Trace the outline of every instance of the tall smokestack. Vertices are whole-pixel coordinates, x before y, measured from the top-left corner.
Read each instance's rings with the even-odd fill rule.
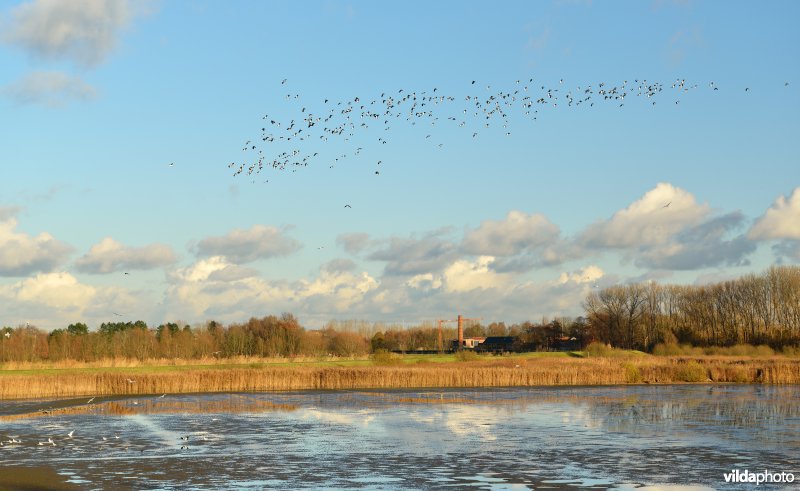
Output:
[[[463,325],[463,318],[461,314],[459,314],[457,319],[458,327],[458,350],[461,350],[464,344]]]

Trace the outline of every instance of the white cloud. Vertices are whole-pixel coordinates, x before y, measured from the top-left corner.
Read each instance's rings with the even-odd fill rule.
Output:
[[[494,258],[490,256],[481,256],[474,261],[462,260],[456,261],[444,270],[443,274],[445,290],[451,292],[463,292],[478,289],[493,289],[506,287],[509,283],[511,279],[510,275],[496,272],[490,269],[491,262],[494,262]]]
[[[441,277],[435,276],[431,273],[426,273],[420,274],[414,276],[405,282],[406,286],[414,289],[427,291],[434,289],[438,289],[442,287],[442,281]]]
[[[98,244],[92,246],[89,252],[77,260],[75,264],[78,271],[86,273],[105,274],[128,269],[145,270],[165,266],[174,262],[177,258],[170,247],[162,244],[153,244],[137,248],[127,247],[107,236]]]
[[[336,311],[343,312],[356,303],[363,300],[366,294],[378,287],[378,282],[365,272],[358,274],[347,272],[332,272],[323,270],[313,282],[301,281],[295,295],[301,298],[320,297]]]
[[[318,277],[294,282],[278,281],[268,281],[248,268],[238,267],[223,256],[215,256],[195,262],[190,266],[172,271],[169,275],[170,285],[167,290],[164,305],[165,317],[171,318],[207,319],[212,318],[222,321],[239,321],[260,313],[290,311],[305,314],[344,312],[356,303],[363,302],[366,295],[378,287],[378,282],[366,273],[355,273],[344,271],[329,271],[322,268]],[[242,269],[246,269],[248,274],[240,274]]]
[[[34,237],[16,231],[17,222],[13,215],[14,209],[5,209],[0,218],[5,216],[5,220],[0,220],[0,276],[26,276],[35,272],[49,272],[64,261],[72,249],[70,246],[55,239],[45,231]]]
[[[115,48],[120,33],[147,4],[140,3],[134,4],[126,0],[35,0],[20,4],[11,11],[10,21],[5,23],[2,36],[2,41],[16,46],[36,57],[48,60],[68,60],[85,67],[92,67],[102,63]]]
[[[564,284],[569,282],[580,283],[593,283],[603,277],[605,273],[600,267],[594,265],[590,265],[571,273],[563,272],[560,276],[558,280],[559,283]]]
[[[615,213],[612,218],[590,225],[579,238],[583,245],[613,248],[624,248],[668,243],[675,235],[687,227],[700,223],[710,212],[708,205],[698,205],[693,195],[668,183],[659,183],[656,187],[626,208]]]
[[[112,312],[129,312],[134,316],[150,304],[148,297],[138,292],[135,296],[129,291],[116,287],[97,287],[81,283],[69,273],[63,272],[43,273],[10,284],[0,285],[0,313],[4,317],[0,320],[3,324],[16,325],[30,320],[31,324],[44,329],[64,328],[71,322],[86,322],[91,325],[110,320],[119,320]]]
[[[170,285],[166,290],[163,308],[163,318],[204,319],[212,318],[222,321],[238,321],[263,312],[284,310],[293,293],[282,285],[272,285],[259,276],[241,275],[225,275],[228,269],[235,266],[222,256],[214,256],[196,262],[188,267],[176,269],[168,274]]]
[[[201,240],[197,245],[197,253],[201,256],[224,256],[229,260],[235,263],[246,263],[261,259],[289,255],[301,248],[300,243],[292,238],[285,236],[283,231],[275,227],[262,225],[255,225],[248,230],[236,229],[223,236],[211,237]]]
[[[756,222],[748,233],[748,237],[755,240],[784,239],[793,239],[800,240],[800,187],[796,187],[788,199],[782,195],[777,198],[773,204]]]
[[[463,243],[463,249],[470,254],[477,254],[499,256],[511,256],[526,250],[550,244],[557,240],[560,232],[558,227],[547,219],[544,215],[538,214],[529,215],[520,211],[513,210],[509,212],[503,221],[494,221],[488,220],[481,223],[480,227],[466,234]]]
[[[35,302],[48,307],[84,309],[95,295],[96,291],[93,287],[79,283],[76,278],[68,273],[62,272],[58,273],[38,274],[33,277],[25,279],[9,288],[14,292],[14,297],[19,300],[29,302]]]
[[[3,87],[3,93],[19,104],[41,104],[51,107],[62,107],[72,101],[85,101],[93,99],[97,96],[96,90],[79,78],[59,72],[47,71],[36,71],[28,74],[18,81]]]

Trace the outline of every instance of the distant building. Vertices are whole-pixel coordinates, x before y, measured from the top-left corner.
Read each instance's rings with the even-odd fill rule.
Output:
[[[576,337],[563,336],[561,337],[557,337],[553,340],[552,344],[552,348],[557,351],[577,351],[581,349],[581,344]]]
[[[474,349],[479,352],[498,353],[517,351],[515,346],[516,338],[512,336],[492,336],[487,338]]]
[[[474,337],[470,338],[464,338],[460,349],[468,349],[472,350],[477,348],[480,344],[484,342],[487,338],[479,337]],[[452,349],[457,350],[459,349],[458,340],[451,340]]]

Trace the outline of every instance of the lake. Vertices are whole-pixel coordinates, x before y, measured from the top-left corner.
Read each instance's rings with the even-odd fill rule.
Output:
[[[87,398],[52,401],[2,401],[0,416],[52,408],[75,408],[79,412],[0,421],[0,467],[16,468],[48,466],[80,489],[221,489],[305,488],[326,489],[604,489],[752,489],[754,484],[727,484],[724,475],[735,469],[751,472],[792,472],[800,482],[800,386],[724,385],[639,386],[301,392],[171,395],[124,398]],[[764,484],[765,489],[790,489],[793,484]]]

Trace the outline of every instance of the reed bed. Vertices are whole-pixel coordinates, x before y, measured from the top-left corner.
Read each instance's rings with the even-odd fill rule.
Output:
[[[324,367],[303,365],[190,369],[175,371],[104,371],[100,369],[85,372],[46,370],[24,374],[5,373],[0,378],[0,399],[73,397],[83,396],[156,395],[167,393],[194,393],[399,388],[460,388],[516,386],[585,385],[608,385],[638,383],[722,382],[782,384],[800,384],[800,360],[783,358],[679,357],[640,356],[625,358],[563,358],[517,359],[491,358],[483,361],[383,366],[350,366]]]

